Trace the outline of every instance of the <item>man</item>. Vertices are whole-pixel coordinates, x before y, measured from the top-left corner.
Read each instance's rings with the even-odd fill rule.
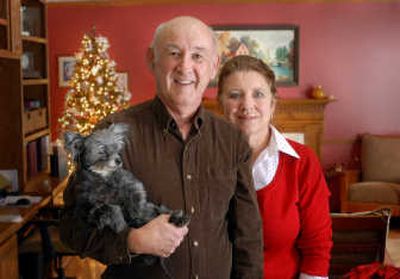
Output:
[[[202,278],[218,279],[239,278],[262,278],[262,247],[261,224],[249,166],[250,151],[241,134],[227,123],[201,108],[202,96],[209,82],[216,73],[218,65],[216,42],[211,29],[199,20],[191,17],[177,17],[159,26],[147,55],[148,64],[155,77],[157,88],[157,95],[155,99],[110,116],[99,127],[118,122],[127,123],[131,129],[124,156],[124,166],[135,174],[144,184],[151,202],[163,204],[173,209],[184,209],[191,217],[190,224],[180,229],[169,223],[167,215],[161,215],[139,229],[129,228],[119,234],[93,229],[67,213],[74,200],[74,185],[70,182],[64,194],[66,213],[62,221],[61,234],[63,241],[83,256],[93,257],[109,265],[103,278],[144,278],[149,279],[168,278],[160,264],[148,266],[140,261],[139,254],[151,254],[165,258],[164,262],[172,276],[177,279]]]

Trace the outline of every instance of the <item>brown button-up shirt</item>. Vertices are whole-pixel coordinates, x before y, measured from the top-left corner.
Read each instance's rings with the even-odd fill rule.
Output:
[[[252,183],[249,161],[250,150],[239,131],[223,120],[201,108],[195,116],[193,126],[187,139],[183,140],[176,124],[160,100],[156,97],[153,101],[144,103],[108,117],[100,126],[118,122],[123,122],[129,124],[130,130],[124,155],[124,167],[135,174],[144,184],[147,191],[149,200],[157,204],[162,204],[172,209],[183,209],[192,216],[188,234],[183,242],[170,257],[165,260],[167,268],[175,279],[203,278],[212,279],[245,278],[262,278],[263,256],[261,225],[255,192]],[[71,180],[64,194],[66,213],[62,221],[61,236],[64,241],[83,256],[93,257],[109,265],[104,278],[143,278],[150,279],[167,278],[159,264],[147,266],[129,255],[127,251],[127,230],[117,235],[106,231],[98,231],[82,223],[68,212],[74,201],[74,185],[80,181]]]

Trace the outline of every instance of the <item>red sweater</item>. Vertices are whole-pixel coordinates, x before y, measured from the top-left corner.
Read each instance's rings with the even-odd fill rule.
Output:
[[[301,158],[298,159],[280,152],[279,163],[275,176],[269,185],[257,191],[258,200],[263,222],[264,252],[264,279],[276,279],[297,278],[300,272],[310,275],[327,276],[329,267],[330,251],[332,244],[331,220],[329,213],[329,192],[318,159],[310,148],[292,141],[288,141]]]

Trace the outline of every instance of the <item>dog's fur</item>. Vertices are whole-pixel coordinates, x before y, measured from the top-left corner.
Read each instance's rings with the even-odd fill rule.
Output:
[[[77,133],[66,132],[64,136],[66,150],[70,152],[76,167],[75,171],[76,193],[75,213],[89,224],[100,229],[108,228],[117,233],[128,227],[139,228],[157,216],[164,213],[171,214],[169,221],[177,226],[181,227],[188,223],[189,217],[181,210],[173,211],[164,206],[158,206],[148,201],[143,184],[130,172],[122,168],[120,153],[124,145],[124,139],[128,130],[126,124],[113,124],[107,128],[95,131],[91,135],[84,137]]]

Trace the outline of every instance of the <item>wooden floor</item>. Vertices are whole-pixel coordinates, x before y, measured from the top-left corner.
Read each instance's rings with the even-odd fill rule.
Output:
[[[386,263],[400,268],[400,228],[395,228],[397,229],[393,229],[389,232],[389,236],[388,238],[386,247],[387,251],[385,261]]]

